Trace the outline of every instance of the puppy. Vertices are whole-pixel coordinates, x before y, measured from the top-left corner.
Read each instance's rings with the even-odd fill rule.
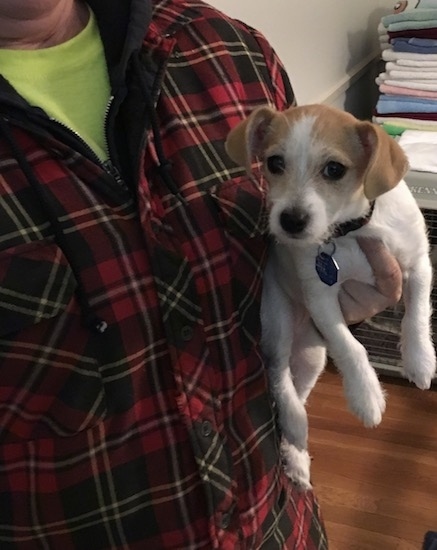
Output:
[[[429,388],[436,368],[436,358],[430,330],[432,270],[429,258],[429,247],[424,219],[403,178],[408,166],[405,155],[397,143],[375,124],[358,120],[348,113],[322,105],[308,105],[277,112],[267,107],[260,107],[230,132],[225,146],[230,158],[250,172],[252,160],[258,157],[269,186],[269,227],[274,239],[265,273],[261,311],[263,352],[267,362],[271,390],[278,409],[278,417],[282,433],[282,450],[286,474],[304,489],[310,488],[310,460],[307,450],[308,429],[305,402],[324,366],[328,352],[343,376],[344,389],[349,407],[367,427],[379,425],[385,408],[384,392],[362,344],[357,341],[347,327],[338,300],[340,284],[349,278],[374,285],[374,275],[356,240],[357,236],[381,239],[399,262],[403,275],[403,295],[405,311],[401,329],[401,347],[404,375],[422,389]]]

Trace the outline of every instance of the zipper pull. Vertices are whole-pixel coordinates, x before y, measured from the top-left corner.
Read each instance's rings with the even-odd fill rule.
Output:
[[[110,176],[114,178],[118,185],[124,189],[127,189],[127,186],[118,169],[112,162],[113,161],[109,160],[109,159],[103,162],[103,166],[105,170]]]

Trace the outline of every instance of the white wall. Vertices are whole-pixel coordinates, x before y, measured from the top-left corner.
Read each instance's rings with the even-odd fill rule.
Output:
[[[290,76],[297,99],[299,103],[323,102],[336,104],[345,102],[344,95],[349,86],[362,77],[373,60],[379,53],[377,29],[381,16],[391,12],[395,3],[394,0],[238,0],[209,0],[209,3],[228,14],[242,20],[263,32],[275,48],[285,65]],[[369,85],[368,79],[364,79],[364,86]]]

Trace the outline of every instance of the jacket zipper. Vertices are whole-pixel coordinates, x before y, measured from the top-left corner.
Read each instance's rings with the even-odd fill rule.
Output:
[[[33,114],[30,118],[31,127],[33,131],[40,134],[42,129],[47,129],[48,123],[56,126],[74,137],[77,142],[81,145],[83,151],[89,159],[105,171],[119,186],[125,190],[128,188],[116,165],[112,161],[109,157],[109,145],[106,130],[107,121],[109,114],[109,110],[115,97],[111,96],[105,111],[104,122],[104,131],[105,143],[108,153],[108,159],[103,162],[81,135],[76,131],[63,122],[53,117],[51,117],[41,110],[37,115]],[[5,119],[10,119],[14,121],[25,128],[29,129],[28,122],[21,116],[10,114],[5,114]],[[16,113],[25,113],[25,109],[19,107]],[[37,116],[38,122],[34,121]]]
[[[105,143],[108,154],[108,159],[103,161],[100,158],[85,140],[78,132],[61,121],[49,116],[49,120],[63,129],[74,135],[86,152],[92,161],[98,165],[109,175],[123,188],[127,188],[126,184],[123,179],[118,169],[111,160],[109,156],[109,147],[108,140],[105,129]],[[109,113],[114,97],[115,96],[111,96],[105,111],[104,123],[104,127],[106,130],[106,124]]]

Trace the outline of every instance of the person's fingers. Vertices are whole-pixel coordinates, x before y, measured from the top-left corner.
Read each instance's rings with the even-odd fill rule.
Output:
[[[381,241],[368,238],[359,238],[358,243],[365,254],[375,276],[375,286],[379,292],[389,299],[389,305],[395,305],[399,300],[402,293],[402,273],[398,262]]]
[[[402,292],[402,273],[398,262],[381,241],[368,238],[359,238],[358,242],[365,255],[372,269],[375,279],[375,286],[368,285],[354,280],[347,281],[343,284],[339,293],[339,302],[345,319],[348,324],[358,323],[396,304],[400,299]]]
[[[381,293],[373,286],[353,280],[349,280],[342,284],[339,294],[339,302],[345,319],[348,324],[355,324],[373,316],[396,303],[391,296],[388,297]]]

